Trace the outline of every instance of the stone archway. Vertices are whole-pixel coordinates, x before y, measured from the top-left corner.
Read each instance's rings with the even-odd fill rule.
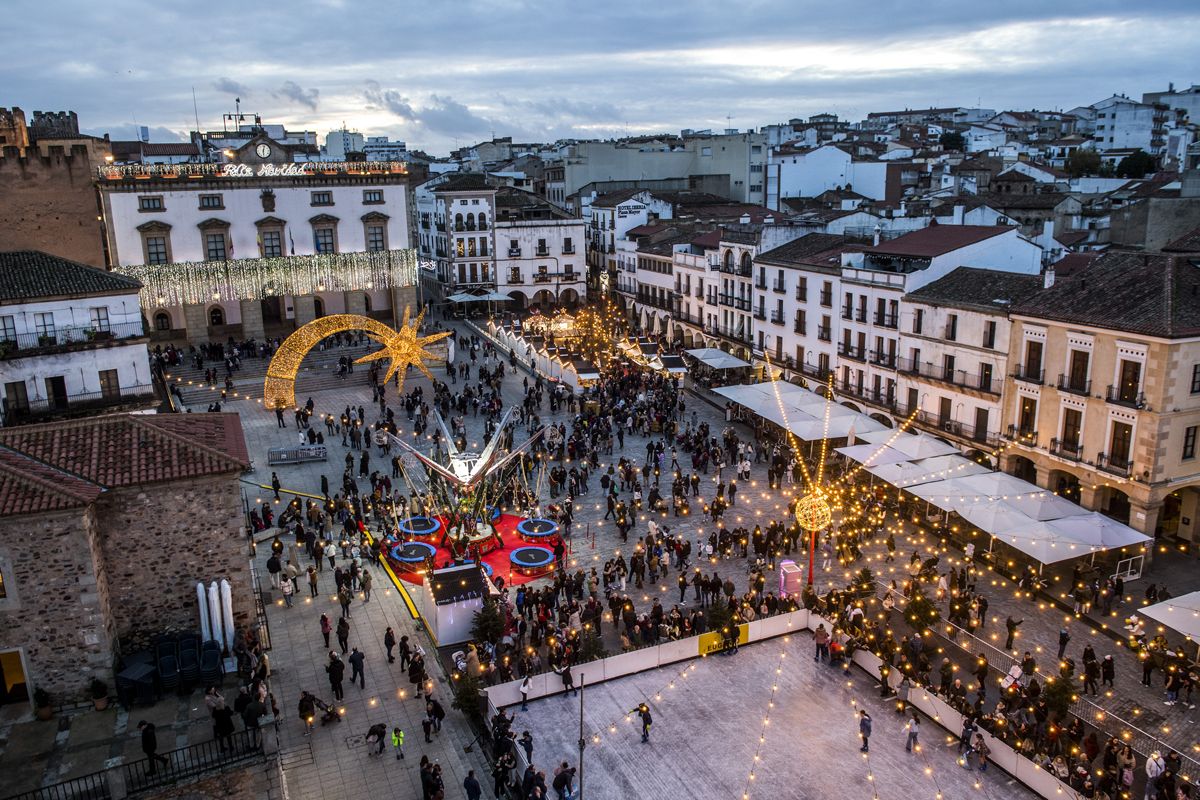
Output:
[[[1010,457],[1007,471],[1014,476],[1035,485],[1037,484],[1037,471],[1035,463],[1031,460],[1021,455],[1014,455]]]
[[[869,413],[870,418],[890,429],[895,427],[893,420],[886,415],[879,413]]]
[[[1097,510],[1114,519],[1125,524],[1129,524],[1131,508],[1130,499],[1126,493],[1115,487],[1106,486],[1097,491],[1096,500],[1098,506]]]
[[[1081,484],[1079,478],[1073,473],[1061,470],[1051,470],[1049,474],[1049,483],[1048,488],[1055,493],[1077,504],[1081,504]]]

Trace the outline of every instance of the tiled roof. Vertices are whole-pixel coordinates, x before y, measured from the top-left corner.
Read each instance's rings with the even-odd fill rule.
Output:
[[[1054,286],[1013,308],[1013,313],[1062,322],[1088,325],[1146,335],[1173,338],[1200,336],[1200,259],[1168,254],[1110,250],[1067,278],[1057,280]]]
[[[918,257],[936,257],[984,240],[1013,231],[1015,228],[1008,226],[940,225],[931,225],[925,228],[916,230],[879,245],[865,249],[865,253],[872,254]]]
[[[445,181],[433,189],[434,192],[479,191],[493,188],[488,184],[486,175],[479,173],[454,173]]]
[[[770,250],[759,254],[754,261],[775,264],[808,264],[813,257],[838,248],[847,242],[845,236],[821,233],[809,233]]]
[[[40,462],[16,451],[0,446],[0,517],[12,516],[85,507],[94,501],[103,491],[103,487]]]
[[[1028,174],[1012,169],[1011,169],[997,175],[993,178],[993,182],[1034,182],[1037,180]]]
[[[627,233],[628,236],[647,236],[655,234],[667,229],[669,226],[662,224],[647,224],[633,227]]]
[[[0,302],[30,301],[39,298],[120,293],[137,293],[142,286],[139,281],[39,251],[0,251]]]
[[[1041,192],[1026,194],[990,193],[983,195],[989,206],[999,210],[1008,209],[1052,209],[1071,197],[1067,194],[1056,192]]]
[[[142,145],[141,151],[144,156],[199,156],[199,151],[197,147],[194,143],[173,142],[171,143],[148,143]]]
[[[1004,313],[1014,304],[1021,302],[1037,293],[1042,285],[1042,276],[966,267],[959,267],[943,277],[909,293],[906,298],[910,301],[991,310]]]
[[[106,488],[130,486],[245,471],[250,462],[238,415],[230,413],[159,415],[120,414],[0,429],[0,445],[44,464],[60,477],[64,475]],[[0,509],[12,504],[0,497]]]
[[[629,188],[625,189],[617,190],[600,195],[591,203],[592,207],[611,208],[616,206],[631,199],[637,194],[646,190],[637,188]]]
[[[1083,252],[1081,253],[1067,253],[1063,257],[1053,264],[1056,275],[1060,278],[1064,278],[1072,275],[1087,267],[1094,260],[1099,257],[1100,253],[1092,252]]]
[[[1200,227],[1192,230],[1175,240],[1171,242],[1162,249],[1166,252],[1173,252],[1196,253],[1200,252]]]

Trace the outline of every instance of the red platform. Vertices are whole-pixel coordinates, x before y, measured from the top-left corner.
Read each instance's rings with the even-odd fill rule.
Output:
[[[483,556],[482,561],[492,567],[492,578],[503,577],[506,586],[526,583],[536,579],[517,572],[511,568],[510,553],[515,549],[528,546],[527,542],[523,541],[516,527],[525,518],[512,514],[502,513],[494,523],[504,543],[503,547],[495,549]],[[399,563],[387,558],[396,575],[406,582],[419,585],[423,583],[423,575],[402,568]],[[436,548],[435,565],[439,568],[452,562],[451,552],[436,541],[430,541]],[[556,538],[543,544],[553,550]],[[439,517],[445,527],[446,520]],[[441,536],[440,532],[436,538],[440,540]]]

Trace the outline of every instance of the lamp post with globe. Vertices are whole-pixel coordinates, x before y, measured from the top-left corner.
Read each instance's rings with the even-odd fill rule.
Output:
[[[814,584],[816,534],[830,525],[832,521],[832,510],[819,489],[815,489],[804,496],[797,502],[795,510],[795,518],[800,527],[810,533],[809,564],[807,583],[811,588]]]

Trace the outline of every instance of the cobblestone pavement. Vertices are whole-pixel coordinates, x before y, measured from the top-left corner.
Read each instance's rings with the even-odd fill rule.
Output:
[[[365,650],[367,658],[367,689],[347,688],[347,721],[304,739],[294,712],[299,688],[313,688],[327,698],[328,685],[322,670],[325,654],[316,624],[321,609],[334,618],[337,607],[331,600],[332,575],[322,574],[321,597],[288,610],[274,604],[270,609],[275,684],[284,714],[283,741],[291,791],[314,797],[322,786],[350,790],[365,783],[374,786],[382,775],[393,788],[417,788],[415,761],[423,751],[440,760],[447,774],[448,797],[457,796],[465,770],[474,768],[483,781],[483,761],[478,755],[461,753],[471,736],[453,711],[437,743],[422,749],[419,724],[422,707],[413,699],[399,699],[398,690],[407,686],[404,674],[383,664],[382,634],[388,624],[400,635],[417,633],[398,595],[379,574],[372,603],[355,605],[351,644]],[[1048,653],[1038,661],[1049,663],[1057,649],[1058,627],[1070,623],[1076,660],[1086,640],[1092,642],[1099,656],[1112,651],[1118,660],[1116,692],[1093,701],[1109,713],[1133,715],[1167,736],[1190,726],[1191,713],[1173,710],[1164,715],[1157,688],[1143,691],[1137,682],[1141,672],[1132,654],[1048,604],[1015,599],[1015,589],[1001,577],[988,572],[985,583],[991,604],[985,636],[1000,646],[1006,614],[1025,619],[1016,647]],[[591,491],[578,499],[571,567],[597,570],[622,547],[628,558],[630,545],[621,544],[615,525],[604,521],[598,477],[590,481]],[[361,368],[343,382],[331,374],[339,350],[311,355],[312,368],[298,379],[297,396],[302,401],[312,395],[318,413],[340,413],[347,403],[369,407],[370,391]],[[274,417],[251,399],[232,399],[223,409],[242,412],[250,452],[258,468],[250,482],[269,484],[272,470],[266,463],[267,447],[294,445],[297,436],[289,417],[286,428],[278,428]],[[736,504],[724,517],[728,526],[764,524],[784,512],[790,493],[765,491],[765,464],[755,464],[749,486],[741,485]],[[399,766],[392,760],[370,763],[361,745],[352,745],[373,721],[400,722],[408,733],[409,758]],[[286,489],[318,493],[322,473],[337,487],[346,449],[338,439],[329,442],[329,462],[274,467]],[[647,608],[657,595],[668,609],[678,598],[674,571],[666,580],[630,594],[639,609]],[[249,361],[235,379],[235,391],[260,398],[261,376],[266,364]],[[720,411],[689,394],[687,416],[708,422],[716,436],[727,426]],[[710,527],[705,519],[695,515],[661,520],[674,531],[692,537],[707,537]],[[749,569],[744,558],[700,566],[718,570],[744,592]],[[641,463],[648,439],[627,435],[624,450],[601,458],[604,464],[623,455]],[[502,392],[508,404],[520,403],[524,373],[508,374]],[[216,398],[216,391],[185,386],[184,397],[197,411]],[[901,554],[925,545],[920,532],[908,524],[898,542]],[[880,554],[868,548],[869,563],[883,580],[892,577]],[[247,485],[247,502],[270,501],[270,492]],[[714,496],[716,476],[710,472],[702,484],[702,498]],[[471,438],[482,436],[483,419],[467,417]],[[545,422],[571,422],[565,411],[552,415],[542,409]],[[841,569],[817,577],[840,584],[847,576]],[[429,384],[419,373],[411,372],[406,386]],[[1190,749],[1191,733],[1186,730],[1174,746]],[[174,372],[183,381],[199,375],[185,368]],[[752,438],[749,428],[734,423],[742,439]],[[632,534],[644,534],[646,516]],[[610,650],[615,649],[611,625],[607,637]],[[448,690],[438,692],[448,706]],[[1172,586],[1178,595],[1188,587]]]

